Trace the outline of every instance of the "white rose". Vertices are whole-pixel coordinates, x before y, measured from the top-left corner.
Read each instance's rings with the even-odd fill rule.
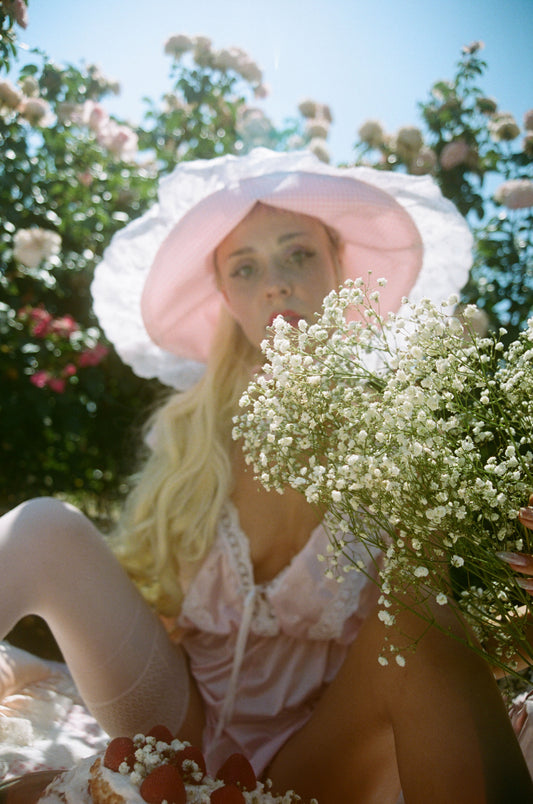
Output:
[[[305,99],[298,104],[298,109],[302,116],[306,118],[312,118],[316,116],[317,112],[317,104],[314,100],[310,99]]]
[[[175,58],[179,58],[184,53],[193,49],[194,45],[193,39],[189,36],[182,34],[178,34],[170,37],[165,43],[164,48],[164,52],[168,55],[174,56]]]
[[[467,161],[470,154],[470,148],[464,140],[455,140],[448,143],[443,147],[440,157],[440,161],[441,167],[445,170],[449,170],[461,164],[465,164]]]
[[[47,101],[41,98],[27,98],[21,101],[19,109],[21,116],[33,126],[40,126],[42,127],[50,125],[53,121],[53,117],[50,106]]]
[[[44,260],[59,254],[61,247],[61,237],[55,232],[37,227],[30,229],[22,229],[17,231],[14,236],[14,247],[13,254],[16,260],[28,268],[35,268]]]
[[[494,199],[499,203],[505,206],[509,209],[517,209],[533,207],[533,180],[527,179],[511,179],[501,184],[494,193]]]
[[[520,129],[515,119],[511,113],[503,112],[494,115],[488,125],[489,131],[494,140],[501,141],[511,141],[520,135]]]
[[[311,139],[315,138],[326,139],[329,132],[329,123],[323,118],[313,118],[308,120],[305,130],[307,136]]]
[[[364,122],[358,131],[358,135],[361,141],[373,148],[378,148],[384,144],[385,132],[380,122],[376,120],[371,119]]]
[[[312,139],[308,146],[309,150],[316,155],[319,160],[325,163],[330,163],[330,154],[325,144],[323,139],[316,138]]]
[[[5,106],[10,109],[16,109],[21,101],[23,96],[22,95],[9,80],[2,80],[0,83],[0,106]]]
[[[420,150],[423,144],[423,138],[420,129],[414,126],[404,126],[399,129],[396,138],[396,150],[399,156],[407,161],[411,160]]]

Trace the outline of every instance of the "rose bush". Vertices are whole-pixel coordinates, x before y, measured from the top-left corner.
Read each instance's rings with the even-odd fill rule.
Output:
[[[147,100],[144,117],[138,125],[114,118],[106,108],[106,99],[120,91],[116,82],[103,76],[98,67],[58,66],[37,50],[25,55],[25,62],[17,61],[17,27],[27,22],[25,3],[0,0],[0,258],[2,269],[0,276],[0,407],[2,411],[0,478],[3,509],[30,495],[62,491],[94,501],[111,501],[125,490],[124,482],[134,466],[132,431],[140,425],[162,387],[134,376],[106,341],[91,311],[90,286],[93,270],[114,232],[146,209],[155,198],[157,177],[171,170],[178,161],[245,150],[258,144],[281,148],[304,127],[298,119],[278,130],[254,104],[267,93],[259,66],[239,47],[218,52],[206,37],[170,36],[165,48],[171,59],[171,87],[159,101]]]
[[[431,87],[429,99],[419,105],[425,130],[412,126],[403,127],[395,134],[387,134],[380,121],[369,120],[359,128],[354,163],[366,163],[385,170],[403,170],[416,175],[432,174],[445,194],[470,221],[475,235],[474,263],[469,282],[463,290],[463,302],[476,304],[486,312],[491,330],[496,332],[501,325],[507,329],[506,344],[514,340],[533,312],[533,244],[531,234],[533,222],[532,186],[533,172],[533,109],[524,113],[522,140],[520,125],[509,112],[499,111],[497,101],[487,95],[476,83],[487,67],[480,57],[481,41],[464,48],[453,80],[439,80]]]
[[[41,51],[27,53],[24,63],[17,61],[17,30],[28,21],[24,0],[0,0],[0,258],[2,269],[0,280],[0,404],[2,412],[0,479],[5,507],[31,494],[80,490],[94,500],[112,500],[121,493],[134,464],[132,433],[163,389],[158,383],[138,379],[123,365],[103,336],[92,313],[89,289],[93,270],[114,232],[142,213],[155,199],[157,177],[171,170],[178,161],[246,151],[259,144],[282,150],[308,146],[324,161],[331,160],[326,141],[333,118],[329,106],[309,98],[301,101],[297,115],[280,127],[273,124],[257,102],[268,94],[260,67],[239,47],[217,50],[206,36],[170,35],[164,47],[170,59],[170,88],[158,100],[148,99],[139,124],[114,118],[105,102],[120,89],[95,66],[54,65]],[[524,137],[519,141],[516,123],[475,85],[484,67],[476,46],[465,50],[454,81],[434,83],[428,102],[420,105],[425,127],[409,126],[390,136],[377,120],[361,126],[356,161],[370,161],[384,169],[404,169],[416,174],[433,173],[445,192],[466,215],[477,214],[484,224],[478,228],[476,263],[463,300],[478,302],[490,324],[505,323],[511,339],[531,305],[531,208],[526,205],[530,186],[511,182],[531,182],[533,111],[524,113]],[[484,181],[491,175],[498,178],[494,207]]]

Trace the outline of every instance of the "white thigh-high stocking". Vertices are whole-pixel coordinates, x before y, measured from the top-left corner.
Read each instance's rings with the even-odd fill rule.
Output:
[[[126,735],[142,731],[158,723],[164,723],[176,734],[184,720],[189,702],[190,682],[186,660],[181,648],[171,644],[161,623],[142,598],[93,525],[76,509],[57,500],[45,498],[24,503],[0,519],[0,636],[7,634],[20,618],[30,613],[42,616],[49,624],[83,698],[104,729],[111,735]]]

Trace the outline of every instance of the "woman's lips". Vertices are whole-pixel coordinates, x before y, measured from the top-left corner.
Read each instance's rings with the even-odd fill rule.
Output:
[[[292,310],[285,310],[274,313],[270,318],[268,326],[272,326],[273,323],[276,317],[281,316],[286,321],[293,326],[297,327],[300,320],[302,320],[303,316],[296,312]]]

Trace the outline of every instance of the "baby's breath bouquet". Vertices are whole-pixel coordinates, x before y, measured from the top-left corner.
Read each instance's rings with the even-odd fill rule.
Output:
[[[464,637],[479,650],[489,650],[493,662],[512,672],[515,652],[524,656],[530,651],[526,634],[531,597],[517,584],[516,575],[497,556],[498,551],[531,551],[527,530],[517,521],[517,514],[533,490],[533,323],[506,349],[498,338],[476,334],[474,306],[454,314],[457,298],[438,306],[426,300],[412,306],[406,299],[400,314],[384,317],[379,314],[379,292],[369,293],[363,281],[355,281],[330,294],[316,323],[301,321],[296,329],[278,316],[270,339],[264,342],[265,364],[241,399],[242,412],[235,420],[234,438],[242,438],[247,459],[265,486],[282,491],[287,485],[300,490],[309,502],[323,507],[331,535],[326,571],[342,580],[340,556],[350,558],[353,542],[363,543],[376,560],[381,591],[379,617],[392,625],[408,589],[419,613],[432,623],[437,606],[447,606],[470,625],[473,637]],[[395,646],[387,645],[379,660],[384,664]],[[354,559],[348,570],[367,571]]]

